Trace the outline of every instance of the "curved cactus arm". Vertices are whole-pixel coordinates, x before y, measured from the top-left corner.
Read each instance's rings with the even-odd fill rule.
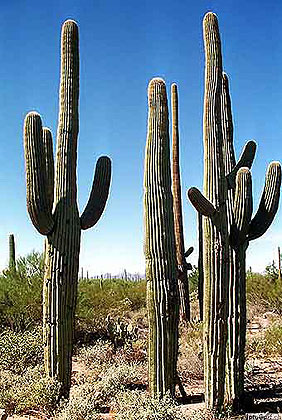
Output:
[[[190,200],[192,204],[198,212],[204,216],[210,217],[214,215],[217,211],[213,204],[197,189],[197,188],[193,187],[188,190],[188,197]]]
[[[253,240],[263,235],[271,224],[275,216],[278,209],[280,193],[281,181],[281,166],[279,162],[272,162],[269,166],[267,171],[264,190],[260,202],[259,207],[256,214],[252,220],[250,224],[248,240]]]
[[[46,178],[47,194],[48,204],[52,212],[53,203],[54,199],[54,164],[53,143],[52,134],[50,129],[46,127],[43,127],[43,143],[45,151],[46,174]]]
[[[187,248],[189,249],[184,253],[185,258],[188,258],[193,252],[194,251],[194,247],[190,246],[192,247]]]
[[[47,181],[46,166],[46,153],[44,148],[42,124],[41,119],[39,114],[35,112],[31,112],[26,116],[24,124],[24,146],[26,173],[27,205],[28,212],[34,226],[40,233],[45,235],[51,232],[54,225],[54,221],[52,215],[52,209],[50,206],[50,202],[47,198],[46,192],[48,183]]]
[[[244,243],[247,235],[252,214],[253,207],[252,198],[252,180],[250,170],[247,168],[240,168],[237,174],[236,179],[236,185],[234,201],[233,208],[233,224],[231,228],[231,243],[237,247]]]
[[[81,228],[85,230],[92,227],[97,223],[101,216],[105,208],[108,197],[110,185],[111,177],[111,160],[107,156],[103,156],[98,159],[96,166],[94,178],[90,195],[88,202],[80,218]]]
[[[246,143],[246,144],[236,165],[231,172],[227,175],[227,179],[229,188],[235,188],[235,182],[237,173],[240,168],[244,167],[251,168],[255,156],[256,150],[256,146],[257,148],[255,141],[251,140]]]

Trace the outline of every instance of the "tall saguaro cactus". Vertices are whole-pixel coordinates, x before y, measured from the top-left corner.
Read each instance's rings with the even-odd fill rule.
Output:
[[[213,13],[208,13],[204,19],[204,32],[206,52],[206,84],[204,118],[204,157],[205,161],[204,184],[205,197],[195,188],[190,189],[188,194],[195,207],[204,217],[204,315],[206,402],[208,407],[221,409],[224,403],[237,408],[244,402],[244,375],[246,324],[246,272],[245,265],[246,251],[250,241],[259,237],[267,230],[273,220],[278,208],[281,182],[281,165],[277,162],[272,162],[268,169],[264,188],[257,214],[252,219],[252,184],[250,170],[255,154],[256,145],[252,140],[247,143],[240,158],[236,164],[233,143],[233,127],[227,75],[222,73],[220,40],[217,18]],[[224,297],[229,304],[222,316],[221,323],[225,326],[228,339],[223,338],[224,346],[215,346],[217,337],[214,332],[220,327],[216,324],[217,317],[221,310],[220,306],[216,308],[216,296]],[[222,372],[221,382],[214,386],[216,382],[209,382],[211,375],[210,366],[214,366],[213,359],[216,354],[222,361],[226,351],[226,373]],[[217,261],[209,247],[213,247],[216,255],[221,249],[224,240],[225,254],[221,256],[225,269],[221,290],[218,286],[218,279],[215,271]],[[215,189],[211,195],[214,186],[224,185],[224,189]],[[211,312],[215,317],[214,322],[209,322]],[[220,217],[224,218],[224,225],[220,225]],[[217,236],[217,228],[221,234],[225,236]],[[209,346],[209,339],[213,345]]]
[[[147,139],[145,155],[144,186],[144,206],[145,240],[144,248],[146,263],[147,301],[149,324],[149,386],[151,395],[162,396],[168,391],[174,394],[176,375],[178,336],[178,309],[179,311],[177,280],[177,264],[176,260],[173,212],[173,203],[171,189],[171,179],[168,122],[168,109],[165,82],[161,79],[156,78],[149,83],[148,92],[148,103],[149,109]]]
[[[178,116],[178,91],[177,86],[174,82],[171,87],[172,130],[172,176],[173,198],[174,221],[175,231],[176,253],[178,268],[178,283],[180,299],[180,314],[182,319],[186,320],[190,320],[189,282],[188,281],[187,271],[191,265],[186,262],[186,256],[189,256],[193,250],[192,246],[185,254],[184,241],[183,226],[182,207],[180,174],[179,151],[179,139]]]
[[[230,243],[229,249],[230,255],[229,286],[228,337],[226,390],[225,401],[236,409],[244,404],[244,374],[246,331],[246,270],[245,266],[246,252],[250,241],[262,236],[266,231],[272,222],[278,209],[281,181],[281,167],[279,162],[272,162],[267,171],[264,190],[256,215],[252,218],[253,203],[252,194],[252,182],[250,168],[255,157],[256,145],[252,140],[247,143],[237,163],[236,163],[233,145],[233,130],[231,104],[227,74],[223,74],[222,109],[222,123],[224,142],[225,170],[229,188],[228,198]]]
[[[204,283],[204,360],[206,405],[210,408],[221,409],[224,398],[226,352],[227,311],[228,283],[228,232],[226,200],[227,196],[227,183],[224,171],[224,163],[222,150],[223,144],[220,107],[222,83],[222,64],[220,39],[217,19],[214,14],[208,13],[205,17],[203,22],[206,60],[205,77],[204,128],[204,197],[195,187],[189,190],[189,198],[203,217]]]
[[[78,27],[75,21],[67,20],[62,27],[61,48],[60,107],[57,135],[56,170],[54,177],[54,167],[51,131],[43,127],[39,114],[32,112],[26,116],[24,127],[24,138],[26,169],[27,206],[30,217],[37,230],[42,234],[47,236],[46,244],[44,285],[43,294],[43,324],[45,368],[48,375],[57,377],[62,384],[62,394],[68,395],[70,384],[74,315],[76,299],[79,259],[81,229],[87,229],[93,226],[99,219],[105,207],[109,190],[111,174],[111,160],[107,157],[100,157],[97,163],[91,192],[88,203],[83,213],[79,217],[77,202],[76,166],[77,160],[77,143],[79,124],[78,108],[79,92],[79,54]]]

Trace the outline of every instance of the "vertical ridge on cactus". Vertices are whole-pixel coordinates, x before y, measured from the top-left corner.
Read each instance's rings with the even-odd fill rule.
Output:
[[[189,284],[188,280],[187,271],[188,264],[186,263],[184,243],[183,224],[181,190],[180,172],[179,151],[179,139],[178,116],[178,91],[177,86],[175,83],[171,85],[171,98],[172,120],[172,176],[173,198],[174,222],[175,231],[176,251],[178,270],[178,281],[180,300],[180,314],[181,318],[187,321],[190,320]]]
[[[43,292],[43,336],[45,369],[47,374],[58,379],[62,384],[61,395],[68,396],[70,385],[73,335],[79,261],[81,227],[81,219],[78,212],[77,197],[76,167],[77,163],[77,143],[79,123],[78,109],[79,89],[79,52],[78,29],[76,22],[69,20],[63,23],[61,41],[61,65],[59,117],[57,134],[56,167],[55,176],[54,171],[52,140],[51,132],[42,126],[40,115],[33,113],[28,114],[25,120],[25,149],[27,192],[27,206],[32,222],[40,233],[47,235],[45,247],[45,268]],[[88,204],[83,214],[88,214],[87,226],[83,225],[84,229],[93,226],[101,216],[106,204],[109,190],[111,174],[111,163],[109,158],[103,157],[98,161],[93,186]]]
[[[178,309],[179,311],[177,280],[177,267],[175,245],[173,210],[173,202],[171,190],[171,180],[168,123],[168,109],[165,83],[162,79],[156,78],[149,83],[148,90],[148,125],[145,155],[144,184],[144,212],[145,234],[144,249],[146,264],[147,296],[147,302],[149,325],[149,349],[148,354],[149,362],[149,386],[150,394],[154,396],[162,396],[169,391],[173,396],[175,388],[178,339]]]

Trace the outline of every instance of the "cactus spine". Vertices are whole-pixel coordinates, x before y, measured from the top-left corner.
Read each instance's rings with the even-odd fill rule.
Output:
[[[61,52],[60,109],[57,136],[56,173],[54,178],[54,167],[52,145],[52,138],[50,130],[42,128],[41,117],[33,111],[25,117],[24,138],[26,168],[27,206],[30,217],[37,230],[42,234],[47,236],[46,245],[45,269],[43,295],[43,325],[45,369],[50,376],[56,376],[62,384],[62,394],[68,396],[70,381],[73,333],[79,258],[81,229],[86,229],[92,226],[97,222],[103,211],[107,200],[111,174],[111,163],[109,157],[101,157],[97,163],[92,189],[88,203],[81,217],[79,217],[77,202],[76,164],[77,160],[77,141],[79,125],[78,107],[79,91],[79,59],[78,26],[73,20],[67,20],[62,27]]]
[[[173,202],[171,190],[171,180],[168,123],[168,109],[165,82],[161,79],[154,79],[149,83],[148,92],[148,103],[149,109],[147,138],[145,156],[144,185],[144,206],[145,240],[144,250],[146,262],[147,301],[149,324],[149,384],[150,394],[156,396],[162,396],[169,390],[173,396],[175,387],[178,338],[178,313],[179,309],[177,281],[177,267],[175,245],[173,210]]]
[[[172,175],[173,197],[174,220],[176,249],[176,253],[178,268],[178,282],[180,301],[180,315],[183,320],[190,320],[189,283],[188,280],[187,271],[191,265],[187,264],[185,254],[183,228],[182,206],[181,193],[180,171],[179,154],[179,139],[178,116],[178,93],[177,86],[174,82],[171,87],[172,131]]]
[[[227,264],[227,270],[223,279],[228,292],[225,296],[228,301],[228,308],[222,319],[222,324],[227,326],[228,343],[224,337],[224,345],[228,344],[226,348],[226,375],[222,372],[221,383],[214,391],[214,397],[207,387],[210,378],[209,361],[209,344],[205,344],[205,359],[206,399],[207,407],[221,409],[224,403],[237,408],[243,403],[244,391],[244,375],[246,324],[246,272],[245,265],[246,251],[250,240],[256,239],[265,232],[273,220],[278,208],[281,180],[281,165],[277,162],[272,162],[269,166],[266,177],[265,185],[258,211],[252,220],[252,184],[250,170],[255,154],[256,146],[252,140],[247,143],[240,158],[236,164],[233,146],[233,128],[227,75],[222,73],[219,30],[216,16],[212,13],[208,13],[204,19],[204,31],[206,50],[206,80],[204,134],[205,165],[204,182],[205,197],[195,188],[190,189],[188,194],[195,207],[204,216],[204,251],[205,255],[204,266],[204,327],[205,341],[214,340],[215,323],[206,323],[210,318],[210,313],[218,314],[213,303],[210,299],[210,289],[212,284],[215,297],[223,291],[217,287],[217,278],[210,265],[213,260],[209,251],[215,237],[215,228],[219,225],[221,234],[226,227],[227,236],[223,235],[227,250],[223,257],[222,264]],[[228,190],[222,190],[218,197],[218,202],[210,195],[210,189],[214,181],[218,184],[226,182]],[[219,219],[224,210],[224,226],[220,226]],[[209,228],[207,216],[213,223],[213,231]],[[216,351],[224,352],[224,347],[220,346]],[[217,139],[217,143],[212,143],[212,135]],[[225,394],[223,395],[223,384],[225,380]],[[220,163],[221,171],[215,171]],[[214,159],[213,153],[217,154],[218,160]],[[215,253],[219,253],[217,244]],[[221,144],[220,148],[216,149],[217,144]],[[211,133],[211,137],[207,137],[207,133]],[[209,125],[213,130],[208,130]],[[210,303],[212,308],[206,305]]]
[[[15,248],[15,241],[14,236],[15,235],[11,234],[9,236],[9,269],[11,270],[15,270],[16,268]]]

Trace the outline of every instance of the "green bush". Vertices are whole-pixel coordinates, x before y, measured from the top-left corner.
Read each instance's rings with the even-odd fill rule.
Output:
[[[134,383],[139,380],[140,377],[139,364],[120,364],[118,365],[114,365],[100,372],[99,377],[90,378],[83,384],[72,388],[69,400],[62,403],[62,405],[56,419],[61,420],[95,420],[99,418],[98,412],[102,412],[105,411],[111,407],[114,396],[128,385]]]
[[[281,282],[270,280],[267,276],[258,273],[254,273],[248,272],[247,275],[246,290],[247,288],[247,300],[249,304],[255,305],[259,305],[263,306],[267,310],[274,311],[279,314],[282,314],[282,286]]]
[[[279,323],[275,323],[269,327],[263,332],[259,335],[251,338],[248,340],[247,349],[247,353],[252,355],[253,354],[265,356],[282,356],[282,326],[281,321]]]
[[[103,280],[103,285],[101,289],[99,280],[93,279],[80,279],[78,286],[78,293],[76,313],[77,330],[95,333],[99,335],[108,336],[107,331],[107,316],[116,319],[122,317],[128,312],[137,310],[146,306],[146,285],[145,281],[136,282],[127,280],[116,279],[108,280]]]
[[[52,413],[54,410],[58,401],[60,390],[60,383],[54,379],[45,376],[41,366],[35,366],[37,367],[27,369],[24,373],[19,375],[11,373],[10,371],[2,371],[0,377],[0,407],[5,409],[6,412],[10,414],[15,413],[23,413],[31,410],[42,411],[45,413]]]
[[[10,330],[6,330],[0,333],[0,370],[8,370],[16,374],[24,373],[25,370],[30,367],[34,367],[38,364],[42,364],[43,360],[43,353],[42,332],[40,327],[31,331],[27,331],[22,333],[18,333]]]
[[[0,277],[0,323],[2,327],[8,327],[13,330],[18,331],[23,331],[27,329],[32,328],[42,320],[42,295],[43,273],[43,255],[37,252],[33,252],[25,257],[17,259],[16,265],[17,269],[6,269]]]
[[[174,400],[168,395],[161,399],[150,397],[146,392],[138,391],[124,391],[116,394],[115,403],[116,419],[119,420],[179,420],[183,418]]]

